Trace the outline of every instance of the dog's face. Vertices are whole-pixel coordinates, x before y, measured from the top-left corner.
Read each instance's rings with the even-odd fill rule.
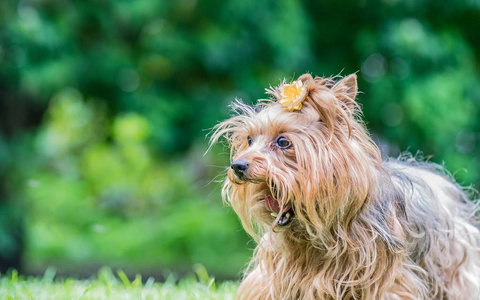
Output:
[[[224,198],[229,202],[240,217],[246,230],[254,237],[260,232],[276,229],[275,232],[298,232],[303,229],[310,235],[317,235],[325,225],[333,222],[348,221],[359,210],[362,203],[351,203],[351,199],[354,194],[366,198],[369,177],[365,175],[369,160],[378,159],[378,153],[368,137],[362,125],[356,121],[355,116],[358,106],[354,100],[357,92],[356,75],[351,75],[337,82],[324,78],[313,78],[308,74],[301,76],[298,81],[302,87],[302,102],[285,105],[280,104],[285,93],[285,83],[268,91],[277,99],[261,102],[253,107],[244,104],[238,101],[232,105],[236,115],[218,125],[211,141],[225,137],[231,149],[231,163],[223,190]]]

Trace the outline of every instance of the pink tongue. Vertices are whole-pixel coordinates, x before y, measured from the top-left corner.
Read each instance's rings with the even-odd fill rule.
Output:
[[[280,207],[278,202],[274,197],[270,195],[266,195],[265,198],[265,205],[267,209],[267,210],[277,213],[281,212],[280,211]]]
[[[280,206],[278,201],[271,195],[266,195],[265,198],[265,203],[266,209],[270,211],[278,214],[280,211]],[[290,210],[291,206],[289,203],[284,207],[283,211],[285,212],[289,210]]]

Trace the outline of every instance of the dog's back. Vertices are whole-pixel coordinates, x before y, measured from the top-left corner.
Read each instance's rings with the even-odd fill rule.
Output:
[[[396,203],[397,217],[405,235],[404,246],[410,256],[405,258],[405,270],[410,271],[397,279],[397,283],[402,284],[400,279],[405,278],[407,282],[417,281],[416,287],[424,286],[422,293],[429,299],[476,299],[479,291],[480,265],[480,234],[476,224],[475,213],[478,209],[461,187],[452,180],[440,166],[430,163],[422,163],[412,159],[400,161],[396,160],[389,160],[384,163],[384,167],[389,175],[395,188],[396,196],[389,199],[395,199]]]

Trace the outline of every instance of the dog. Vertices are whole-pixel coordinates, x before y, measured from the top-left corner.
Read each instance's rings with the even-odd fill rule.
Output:
[[[237,213],[245,230],[253,237],[257,245],[237,294],[237,299],[456,299],[477,299],[480,288],[480,235],[475,214],[479,210],[472,199],[477,194],[459,186],[443,167],[411,155],[403,155],[396,159],[382,157],[379,147],[373,142],[360,118],[361,111],[356,99],[358,89],[356,75],[329,77],[314,77],[310,74],[304,74],[290,84],[284,80],[279,86],[267,89],[270,98],[251,106],[237,100],[232,104],[234,116],[216,126],[210,139],[211,145],[223,139],[230,148],[231,161],[222,190],[223,198]]]

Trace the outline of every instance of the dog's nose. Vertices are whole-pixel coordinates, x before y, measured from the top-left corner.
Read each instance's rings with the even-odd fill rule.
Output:
[[[231,163],[231,167],[234,171],[237,176],[239,177],[243,177],[245,173],[249,166],[247,162],[240,160],[236,160]]]

